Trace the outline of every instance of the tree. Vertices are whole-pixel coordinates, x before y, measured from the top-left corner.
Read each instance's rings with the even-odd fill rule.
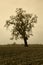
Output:
[[[27,12],[21,8],[17,8],[16,11],[16,15],[14,16],[10,16],[10,19],[6,21],[5,27],[7,27],[7,29],[10,25],[14,25],[12,27],[12,33],[11,31],[12,36],[11,40],[13,40],[15,36],[15,39],[22,38],[24,40],[25,46],[28,46],[27,41],[30,36],[30,35],[34,35],[32,33],[32,28],[34,27],[34,23],[38,22],[37,21],[37,16],[36,15],[32,16],[34,15],[32,14],[25,13]]]

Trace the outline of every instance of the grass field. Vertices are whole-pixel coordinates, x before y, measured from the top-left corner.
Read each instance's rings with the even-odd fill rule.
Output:
[[[43,45],[30,45],[27,47],[22,46],[24,45],[2,45],[4,46],[0,46],[0,65],[43,65]]]

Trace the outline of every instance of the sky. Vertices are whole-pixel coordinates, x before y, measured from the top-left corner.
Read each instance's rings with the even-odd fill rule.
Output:
[[[20,39],[16,40],[11,40],[13,41],[10,40],[11,34],[9,30],[6,30],[6,28],[4,26],[6,22],[6,20],[8,20],[10,16],[15,14],[16,7],[17,8],[22,8],[28,12],[29,13],[36,14],[38,16],[38,20],[37,23],[36,23],[34,28],[33,29],[33,36],[30,37],[28,41],[29,44],[43,44],[43,0],[0,0],[0,45],[5,44],[12,44],[13,42],[20,43],[20,44],[23,43],[23,40]]]

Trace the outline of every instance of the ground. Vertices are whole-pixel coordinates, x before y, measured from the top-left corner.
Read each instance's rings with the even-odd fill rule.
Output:
[[[0,65],[43,65],[43,45],[28,45],[28,47],[24,47],[24,45],[19,45],[13,44],[15,45],[3,45],[1,46],[0,44]]]

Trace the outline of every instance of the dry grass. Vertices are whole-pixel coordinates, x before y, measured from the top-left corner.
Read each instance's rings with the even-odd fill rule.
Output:
[[[0,46],[0,65],[43,65],[43,45],[30,45],[27,47],[22,46],[24,45],[3,45],[5,46]]]

